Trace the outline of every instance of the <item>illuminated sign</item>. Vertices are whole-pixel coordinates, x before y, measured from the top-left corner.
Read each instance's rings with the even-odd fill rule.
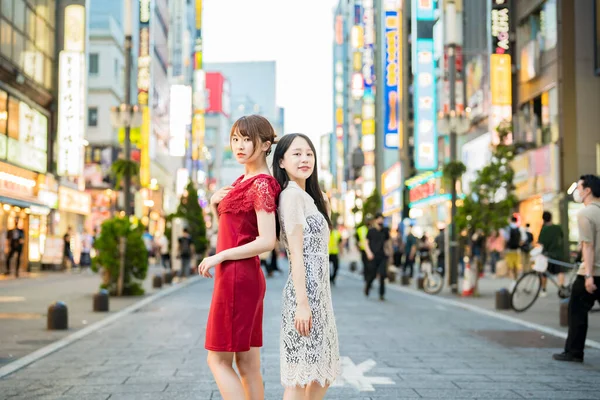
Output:
[[[381,191],[382,195],[387,194],[396,189],[402,186],[402,177],[401,164],[398,162],[391,167],[382,174],[381,179]]]
[[[170,76],[176,78],[182,78],[184,74],[184,70],[183,67],[185,58],[183,48],[184,40],[185,16],[186,0],[170,0],[169,4],[171,8],[170,11],[170,22],[168,39],[170,44]]]
[[[510,11],[508,5],[508,0],[492,0],[491,22],[492,44],[492,50],[494,54],[505,54],[510,52],[510,42],[509,33],[510,29],[509,22],[509,17]]]
[[[511,73],[511,55],[492,54],[490,57],[491,62],[490,71],[490,80],[492,100],[492,104],[497,105],[512,105]]]
[[[89,215],[91,211],[91,195],[88,193],[61,186],[58,191],[58,196],[59,210],[84,215]]]
[[[77,176],[82,173],[83,165],[84,110],[85,103],[84,88],[85,56],[83,52],[61,51],[59,55],[59,84],[57,144],[58,142],[57,173],[62,176]]]
[[[398,52],[399,30],[399,17],[397,10],[385,11],[385,57],[384,80],[384,148],[397,149],[399,144],[399,112],[400,108],[399,89],[399,66],[400,58]]]
[[[363,69],[364,85],[365,89],[369,89],[373,86],[375,77],[374,60],[375,25],[373,0],[365,0],[363,4],[364,41],[363,60]]]
[[[139,44],[138,71],[137,83],[138,87],[138,104],[143,105],[148,105],[151,71],[150,44],[150,26],[151,4],[151,0],[140,0],[139,21],[139,27],[140,31]]]
[[[396,213],[400,213],[403,207],[402,200],[402,193],[401,189],[396,189],[388,194],[382,196],[382,214],[386,217]]]
[[[413,8],[416,4],[416,16],[417,20],[429,21],[433,21],[435,19],[435,15],[434,11],[435,9],[434,0],[413,0]]]
[[[416,48],[416,57],[415,70],[416,74],[415,97],[415,149],[416,153],[415,162],[416,169],[421,170],[430,170],[437,169],[438,165],[438,137],[437,130],[436,91],[434,73],[434,60],[433,56],[434,46],[432,39],[417,39]]]
[[[438,179],[431,179],[414,187],[409,190],[409,198],[410,204],[427,198],[436,195],[438,190]]]
[[[171,156],[185,156],[187,126],[191,123],[192,113],[192,87],[184,85],[172,85],[170,89],[170,131],[169,150]]]
[[[85,48],[85,8],[81,5],[70,5],[65,8],[65,12],[64,21],[65,19],[64,47],[64,51],[84,52]]]

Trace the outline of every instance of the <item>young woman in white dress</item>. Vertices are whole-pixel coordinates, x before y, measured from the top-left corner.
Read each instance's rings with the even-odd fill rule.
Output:
[[[331,225],[329,204],[319,187],[316,167],[316,154],[314,146],[308,137],[302,134],[288,134],[283,136],[277,145],[273,159],[273,173],[281,188],[278,211],[281,228],[281,239],[286,249],[290,263],[290,273],[282,297],[282,318],[280,343],[281,361],[281,383],[286,388],[283,400],[318,400],[323,399],[329,386],[341,372],[338,339],[331,297],[328,244]]]

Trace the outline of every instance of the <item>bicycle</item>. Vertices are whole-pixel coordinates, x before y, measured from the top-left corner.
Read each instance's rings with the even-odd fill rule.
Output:
[[[579,264],[571,264],[548,258],[546,262],[571,269],[565,276],[566,285],[561,288],[553,275],[547,272],[547,268],[542,270],[533,270],[522,274],[516,282],[512,290],[510,299],[512,309],[517,312],[523,312],[530,308],[535,302],[539,296],[542,286],[542,280],[544,276],[558,288],[558,294],[561,299],[565,299],[570,297],[572,285],[577,275]]]
[[[442,275],[438,270],[438,269],[433,267],[433,263],[430,261],[426,261],[421,263],[421,272],[423,275],[423,290],[428,294],[432,295],[437,294],[441,291],[443,287],[444,279]]]

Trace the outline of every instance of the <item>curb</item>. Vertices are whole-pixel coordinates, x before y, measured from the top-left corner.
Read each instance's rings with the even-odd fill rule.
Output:
[[[480,307],[455,300],[439,297],[392,284],[390,284],[385,287],[398,292],[399,292],[426,299],[442,304],[457,307],[483,315],[513,323],[534,330],[563,339],[567,339],[567,333],[561,331],[550,327],[539,324],[529,322]],[[596,349],[600,349],[600,342],[588,339],[586,339],[586,346]],[[359,276],[346,271],[340,271],[339,273],[350,278],[360,280]]]
[[[16,360],[0,368],[0,379],[5,377],[79,340],[115,322],[121,318],[132,313],[145,306],[153,302],[200,281],[201,276],[195,276],[181,283],[160,291],[105,318],[95,323],[77,331],[57,341]]]

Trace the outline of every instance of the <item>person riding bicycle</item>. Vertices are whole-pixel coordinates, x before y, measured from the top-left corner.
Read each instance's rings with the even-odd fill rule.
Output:
[[[550,259],[548,263],[548,273],[554,275],[558,275],[558,282],[560,287],[564,289],[565,277],[565,268],[554,263],[550,260],[565,261],[563,244],[564,236],[562,229],[560,225],[553,224],[552,219],[552,214],[548,211],[544,211],[542,216],[543,220],[543,224],[539,236],[538,243],[543,246],[542,254]],[[541,297],[546,297],[547,278],[543,275],[542,280],[542,290],[540,294]]]
[[[423,233],[422,237],[419,240],[417,246],[417,251],[419,256],[420,264],[420,269],[422,273],[422,267],[424,262],[432,263],[432,257],[431,252],[432,248],[428,237],[426,233]]]

